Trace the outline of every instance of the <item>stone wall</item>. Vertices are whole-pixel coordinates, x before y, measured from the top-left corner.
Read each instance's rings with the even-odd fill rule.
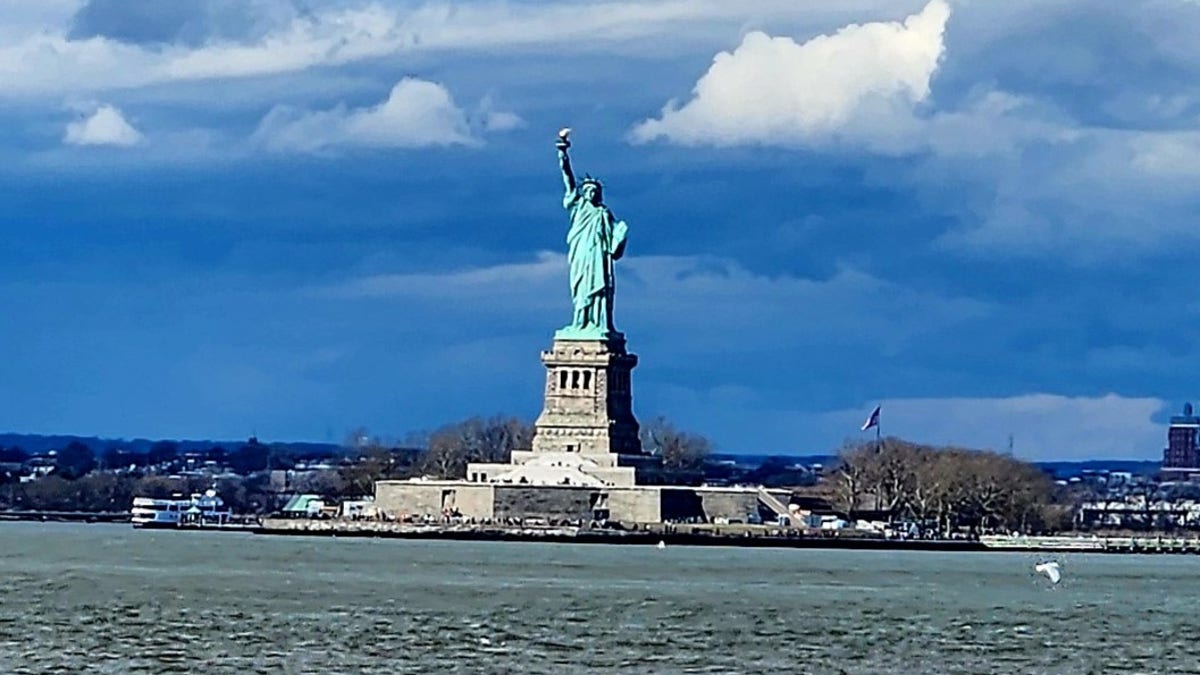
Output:
[[[445,509],[456,510],[464,517],[479,519],[493,519],[493,501],[492,486],[488,484],[471,484],[454,481],[411,482],[407,481],[377,481],[375,504],[379,510],[388,516],[393,517],[431,515],[439,518]]]
[[[696,491],[701,501],[702,508],[709,523],[718,518],[732,519],[745,522],[749,514],[758,514],[758,496],[756,491],[750,490],[713,490],[697,489]]]
[[[619,489],[611,488],[606,491],[607,497],[607,507],[609,511],[609,519],[626,523],[656,523],[661,522],[661,501],[662,497],[660,488],[654,487],[633,487],[626,489]]]
[[[416,516],[441,516],[444,510],[456,510],[464,517],[478,519],[531,519],[591,521],[598,510],[607,510],[609,520],[630,523],[688,522],[712,522],[719,518],[745,522],[748,515],[759,511],[758,493],[751,489],[664,487],[655,486],[611,487],[548,486],[472,483],[461,481],[378,481],[376,485],[376,507],[389,517]]]
[[[595,488],[558,486],[523,486],[498,484],[491,486],[495,490],[494,517],[498,519],[512,518],[516,519],[541,518],[549,520],[591,520],[593,513],[593,503],[599,501],[603,490]]]

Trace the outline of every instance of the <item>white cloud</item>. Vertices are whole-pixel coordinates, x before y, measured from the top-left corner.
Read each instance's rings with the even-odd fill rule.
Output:
[[[951,10],[944,0],[933,0],[920,12],[900,22],[880,22],[846,26],[832,35],[821,35],[801,44],[788,37],[771,37],[761,32],[750,32],[735,51],[719,53],[707,73],[695,85],[693,98],[682,106],[669,102],[658,119],[644,120],[633,129],[632,138],[641,142],[662,138],[678,143],[728,145],[755,143],[770,144],[803,142],[846,131],[854,124],[887,130],[897,116],[902,123],[929,93],[930,81],[944,49],[943,34]]]
[[[483,130],[490,132],[506,132],[526,127],[525,119],[514,113],[497,109],[496,104],[491,93],[483,97],[478,106],[475,118]]]
[[[142,140],[142,134],[129,124],[118,109],[110,105],[102,105],[91,115],[84,119],[68,123],[63,142],[72,145],[104,145],[126,147],[134,145]]]
[[[521,117],[511,112],[490,112],[486,114],[483,124],[485,130],[495,132],[500,132],[509,131],[525,127],[526,123]]]
[[[1133,168],[1166,179],[1175,179],[1182,178],[1190,181],[1200,176],[1200,131],[1194,130],[1136,134],[1130,141],[1130,147],[1133,154],[1132,163]]]
[[[565,256],[559,253],[539,252],[534,261],[507,263],[486,267],[479,267],[441,273],[406,273],[382,274],[351,280],[339,285],[317,291],[318,295],[339,298],[403,298],[428,299],[439,301],[452,300],[456,303],[469,300],[483,301],[492,296],[514,298],[521,302],[544,295],[546,290],[557,282],[565,283],[566,267]]]
[[[400,148],[453,145],[474,145],[479,143],[471,134],[465,114],[457,107],[448,91],[440,84],[408,77],[395,85],[385,101],[373,107],[349,109],[342,105],[331,110],[311,112],[278,105],[262,120],[255,134],[256,140],[271,149],[314,152],[337,146],[389,147]]]

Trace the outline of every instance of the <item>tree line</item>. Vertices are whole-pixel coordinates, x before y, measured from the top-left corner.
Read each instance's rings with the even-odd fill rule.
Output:
[[[848,443],[839,451],[836,467],[824,479],[822,485],[835,508],[848,515],[870,512],[877,517],[910,522],[923,533],[945,536],[962,529],[974,534],[1011,531],[1032,532],[1069,529],[1071,522],[1071,507],[1057,499],[1056,486],[1049,476],[1035,465],[995,452],[923,445],[889,437],[879,442]]]
[[[486,418],[477,416],[414,435],[397,444],[372,436],[361,427],[348,435],[338,456],[302,457],[288,451],[286,446],[262,443],[253,438],[231,451],[216,445],[195,458],[210,461],[236,475],[222,475],[214,479],[219,494],[236,513],[267,514],[280,508],[288,493],[312,493],[334,498],[372,496],[376,480],[412,478],[422,476],[446,479],[464,479],[469,462],[509,463],[513,451],[531,447],[534,425],[517,417],[498,415]],[[19,483],[13,474],[0,471],[0,507],[21,510],[118,512],[128,510],[134,497],[164,498],[201,492],[213,486],[214,480],[193,476],[173,478],[161,473],[182,466],[178,445],[170,441],[158,441],[146,453],[132,453],[109,447],[97,455],[84,443],[75,440],[55,453],[52,473],[35,480]],[[659,416],[641,427],[643,448],[663,458],[663,479],[672,482],[697,482],[703,479],[704,462],[713,447],[705,437],[679,429]],[[284,484],[272,479],[272,470],[292,470],[300,461],[331,460],[332,468],[306,470]],[[18,448],[0,449],[0,462],[20,463],[30,458]]]

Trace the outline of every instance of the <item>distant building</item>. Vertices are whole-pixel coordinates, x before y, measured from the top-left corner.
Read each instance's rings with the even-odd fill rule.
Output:
[[[286,517],[303,518],[303,517],[314,518],[320,516],[326,508],[325,500],[319,495],[311,494],[298,494],[291,497],[287,503],[281,510],[282,514]]]
[[[1090,501],[1080,504],[1075,514],[1075,525],[1082,529],[1105,528],[1114,528],[1135,529],[1176,527],[1193,528],[1200,524],[1200,503],[1193,500],[1164,500],[1138,495],[1119,500],[1108,500]]]
[[[1200,449],[1197,442],[1200,429],[1200,417],[1193,414],[1192,403],[1185,403],[1182,415],[1171,416],[1168,434],[1168,444],[1164,451],[1162,467],[1164,474],[1181,474],[1200,473]]]

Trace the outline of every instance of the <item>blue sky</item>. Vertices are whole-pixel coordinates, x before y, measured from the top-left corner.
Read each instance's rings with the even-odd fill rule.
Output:
[[[274,0],[14,0],[0,5],[0,421],[5,431],[163,437],[338,441],[357,426],[391,439],[479,413],[538,414],[543,375],[537,354],[569,316],[563,214],[552,139],[559,126],[572,126],[576,167],[604,178],[609,206],[631,225],[629,249],[618,270],[617,322],[642,360],[634,376],[635,410],[644,419],[662,414],[731,452],[822,453],[853,437],[872,406],[882,402],[884,431],[931,443],[997,448],[1038,459],[1159,457],[1168,416],[1194,395],[1200,308],[1194,298],[1200,225],[1200,3],[1181,0],[992,2],[879,0],[704,0],[393,2]]]

